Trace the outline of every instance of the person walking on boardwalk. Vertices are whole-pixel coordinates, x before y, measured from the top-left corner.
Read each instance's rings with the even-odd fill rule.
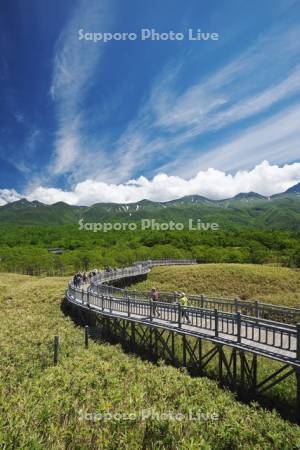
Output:
[[[81,283],[81,279],[79,273],[78,273],[74,275],[73,279],[73,283],[75,288],[79,288]]]
[[[189,316],[186,310],[186,308],[188,305],[188,298],[187,298],[185,293],[183,291],[180,295],[179,300],[179,302],[183,308],[181,309],[181,313],[182,319],[186,319],[189,325],[191,322]]]
[[[73,284],[76,289],[77,286],[77,274],[75,274],[73,278]]]
[[[157,309],[157,304],[155,303],[159,301],[159,293],[154,286],[151,290],[150,297],[151,295],[151,299],[153,302],[152,308],[152,312],[153,316],[155,316],[157,311],[157,316],[160,317],[160,314]]]

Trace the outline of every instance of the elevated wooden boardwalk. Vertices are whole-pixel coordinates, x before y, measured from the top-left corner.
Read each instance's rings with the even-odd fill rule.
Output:
[[[243,314],[238,310],[236,300],[233,305],[237,312],[227,312],[223,309],[191,306],[182,308],[173,293],[168,293],[166,301],[152,302],[147,294],[143,293],[131,295],[131,291],[114,287],[109,284],[129,278],[137,279],[148,274],[154,264],[140,263],[132,267],[108,272],[100,272],[94,276],[89,287],[83,289],[75,288],[70,282],[66,295],[69,304],[82,314],[98,318],[98,326],[121,329],[125,336],[130,325],[130,339],[141,330],[144,343],[156,349],[158,339],[163,348],[171,357],[174,352],[174,335],[182,336],[182,365],[187,365],[188,360],[203,368],[214,356],[219,358],[219,378],[223,377],[224,371],[231,380],[233,385],[237,384],[237,366],[239,362],[239,375],[242,385],[248,385],[252,392],[264,392],[290,376],[296,376],[297,390],[297,409],[300,417],[300,326],[258,317],[259,308],[255,305],[255,316]],[[261,356],[281,362],[281,367],[261,382],[257,384],[257,356]],[[210,342],[213,346],[207,354],[202,354],[202,341]],[[192,349],[187,341],[191,337],[195,338],[196,344]],[[283,313],[287,308],[275,306],[276,312]],[[291,309],[293,315],[298,315],[299,310]]]

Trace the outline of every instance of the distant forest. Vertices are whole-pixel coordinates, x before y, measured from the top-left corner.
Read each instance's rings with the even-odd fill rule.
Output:
[[[200,263],[224,262],[230,263],[276,264],[291,267],[300,267],[300,232],[292,231],[256,231],[243,229],[231,231],[156,231],[130,231],[102,233],[97,233],[86,231],[79,231],[77,226],[73,225],[55,226],[7,226],[0,226],[0,270],[5,271],[37,275],[68,275],[79,270],[89,270],[93,268],[101,268],[107,265],[114,267],[125,266],[132,263],[136,260],[172,258],[195,258]],[[61,254],[55,254],[51,252],[51,248],[61,248]]]

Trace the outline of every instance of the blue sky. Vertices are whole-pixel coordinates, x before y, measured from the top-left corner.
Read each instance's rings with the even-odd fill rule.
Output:
[[[24,196],[49,203],[62,200],[70,203],[87,204],[103,201],[130,202],[146,197],[155,200],[166,200],[195,192],[215,198],[230,196],[240,191],[255,190],[266,195],[285,189],[300,180],[300,0],[192,0],[188,1],[102,0],[75,1],[5,0],[0,5],[0,118],[0,205]],[[94,42],[77,38],[79,29],[89,32],[107,33],[128,32],[136,33],[138,38],[133,41]],[[140,29],[154,29],[159,32],[182,32],[185,38],[180,41],[140,40]],[[188,29],[219,33],[219,40],[193,41],[188,40]]]

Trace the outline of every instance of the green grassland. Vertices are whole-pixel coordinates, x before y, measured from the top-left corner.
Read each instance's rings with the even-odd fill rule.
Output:
[[[202,294],[233,297],[239,297],[243,299],[257,299],[268,303],[300,308],[300,273],[299,269],[250,264],[204,264],[193,266],[180,266],[158,267],[153,268],[145,281],[133,285],[130,289],[143,290],[150,290],[153,286],[162,291],[184,291],[189,294]],[[294,377],[290,377],[283,382],[275,386],[266,394],[265,398],[260,400],[269,402],[279,408],[283,414],[291,417],[295,415],[294,407],[295,405],[296,385]],[[258,357],[258,382],[263,380],[281,367],[278,362]],[[216,362],[212,361],[208,366],[206,373],[211,377],[217,378],[218,368]],[[204,340],[203,351],[207,351],[212,347]],[[229,350],[225,348],[225,352],[229,357]],[[193,346],[193,337],[190,342]]]
[[[159,290],[164,291],[184,291],[190,294],[202,294],[235,297],[239,297],[242,299],[256,299],[271,303],[285,305],[300,308],[300,270],[281,267],[276,267],[264,265],[246,264],[202,264],[193,266],[179,266],[159,267],[153,268],[148,276],[146,281],[136,284],[132,289],[142,290],[149,289],[154,286]]]
[[[91,342],[88,350],[83,347],[83,329],[77,326],[60,310],[61,300],[67,279],[29,277],[11,274],[1,274],[0,311],[1,328],[0,335],[0,449],[119,449],[123,448],[134,449],[291,449],[300,448],[300,428],[282,419],[276,412],[266,411],[256,404],[246,405],[238,402],[233,394],[219,388],[216,382],[205,378],[192,378],[183,371],[161,364],[157,366],[132,355],[125,354],[119,346]],[[138,417],[132,420],[97,421],[81,420],[80,411],[99,414],[109,411],[113,413],[135,413],[152,407],[156,412],[179,412],[185,415],[183,421],[165,420],[155,417],[143,421]],[[54,335],[59,335],[61,340],[60,363],[55,368],[52,364],[52,340]],[[200,410],[203,414],[218,413],[219,420],[198,421],[186,420],[188,410],[196,414]],[[150,282],[160,283],[159,271],[155,270],[150,276]],[[185,280],[176,278],[176,286]],[[194,289],[191,283],[186,289],[190,292]],[[167,283],[172,283],[171,274]]]

